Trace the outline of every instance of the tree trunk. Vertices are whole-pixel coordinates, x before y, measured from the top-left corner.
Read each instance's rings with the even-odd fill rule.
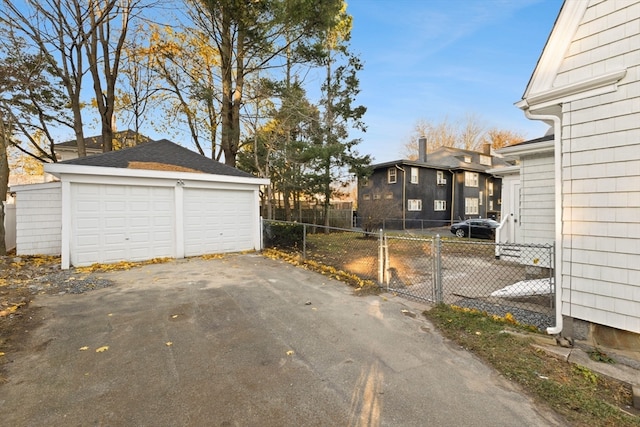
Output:
[[[0,113],[0,256],[6,255],[6,246],[5,239],[6,231],[4,225],[5,218],[4,203],[6,200],[6,196],[8,188],[9,168],[7,152],[8,146],[8,135],[5,127],[4,118]]]

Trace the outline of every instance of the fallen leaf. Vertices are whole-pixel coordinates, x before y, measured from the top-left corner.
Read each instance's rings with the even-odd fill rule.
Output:
[[[173,319],[174,319],[178,317],[178,316],[179,315],[175,314],[170,317]]]
[[[0,352],[0,357],[4,356],[6,354],[4,352]]]
[[[166,346],[171,346],[174,344],[170,341],[168,342],[166,342]]]
[[[294,351],[290,350],[285,353],[289,356],[290,356],[294,354]]]
[[[96,352],[104,352],[108,350],[109,348],[109,346],[103,346],[98,348],[97,347]]]
[[[111,313],[109,313],[108,316],[111,317],[114,315]]]
[[[84,347],[81,347],[80,346],[79,351],[84,351],[88,350],[89,347],[87,346],[82,346]]]

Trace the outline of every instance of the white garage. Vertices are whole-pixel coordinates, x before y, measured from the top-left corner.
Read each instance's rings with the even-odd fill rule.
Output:
[[[180,257],[260,249],[259,189],[269,182],[200,155],[167,140],[147,143],[128,149],[46,165],[45,171],[58,177],[61,183],[61,221],[52,227],[61,229],[61,245],[62,268],[120,261],[139,261],[162,257]],[[20,211],[20,190],[17,194],[17,215],[28,214]],[[17,249],[20,254],[20,236],[18,236]]]

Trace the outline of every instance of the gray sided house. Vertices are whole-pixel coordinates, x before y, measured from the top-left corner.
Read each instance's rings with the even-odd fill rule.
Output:
[[[45,171],[58,178],[59,182],[12,188],[16,193],[17,255],[42,254],[61,255],[62,268],[123,261],[139,261],[164,257],[181,258],[206,254],[260,249],[261,237],[259,203],[259,189],[270,182],[213,160],[166,140],[149,142],[130,148],[45,165]]]
[[[501,194],[501,179],[487,172],[490,168],[498,168],[507,165],[503,159],[493,156],[488,148],[480,152],[449,147],[442,147],[427,155],[423,148],[417,161],[399,160],[373,165],[373,171],[370,177],[360,180],[358,187],[358,222],[365,228],[379,227],[384,219],[385,226],[392,228],[414,228],[443,226],[463,219],[474,218],[498,217],[500,212]]]

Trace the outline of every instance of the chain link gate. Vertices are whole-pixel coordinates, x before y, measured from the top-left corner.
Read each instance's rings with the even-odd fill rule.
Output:
[[[510,314],[519,323],[535,326],[542,330],[554,324],[555,287],[553,281],[553,245],[500,244],[470,240],[431,238],[416,238],[381,234],[380,238],[384,268],[381,283],[391,292],[431,303],[444,303],[478,310],[502,317]]]

